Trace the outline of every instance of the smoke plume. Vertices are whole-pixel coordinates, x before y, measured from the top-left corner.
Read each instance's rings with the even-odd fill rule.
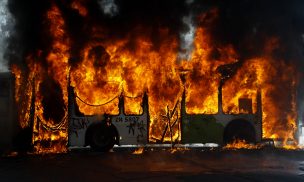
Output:
[[[12,30],[11,31],[12,26],[14,23],[10,13],[9,12],[7,8],[7,0],[4,0],[0,2],[0,72],[3,71],[7,71],[8,69],[7,61],[4,57],[4,53],[7,47],[7,39],[8,39],[10,35]]]
[[[117,5],[116,5],[114,0],[100,0],[99,3],[100,6],[102,10],[105,15],[108,15],[112,17],[118,14],[119,13],[119,9]]]

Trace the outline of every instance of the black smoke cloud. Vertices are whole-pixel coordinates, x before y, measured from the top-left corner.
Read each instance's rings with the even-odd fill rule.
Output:
[[[229,0],[227,1],[217,1],[216,5],[219,9],[219,19],[214,26],[212,30],[213,37],[215,42],[224,43],[228,44],[232,43],[239,53],[241,58],[249,58],[263,54],[263,47],[270,37],[275,37],[279,38],[280,46],[280,50],[274,51],[274,56],[286,60],[291,60],[295,61],[297,65],[303,67],[303,62],[299,60],[303,57],[303,42],[301,37],[304,32],[304,15],[303,11],[304,7],[304,2],[296,0],[288,1],[269,1],[257,0],[251,1],[247,0]]]
[[[48,50],[50,41],[46,39],[49,37],[44,35],[46,31],[44,24],[45,13],[50,6],[50,3],[47,1],[43,1],[31,0],[27,1],[17,0],[10,0],[8,3],[8,7],[15,20],[15,24],[9,41],[10,41],[8,49],[6,51],[6,55],[8,58],[10,64],[17,64],[23,67],[26,65],[25,58],[39,49],[42,50]]]
[[[92,41],[92,26],[96,26],[103,27],[108,35],[104,36],[108,39],[118,39],[133,33],[136,34],[136,30],[152,38],[156,51],[159,47],[158,43],[159,41],[158,29],[163,28],[169,28],[170,34],[178,36],[180,32],[187,31],[187,26],[182,22],[182,18],[191,12],[196,23],[196,17],[212,8],[218,8],[219,16],[215,22],[210,25],[209,29],[215,45],[228,44],[232,44],[236,49],[242,58],[253,57],[263,53],[262,47],[270,37],[278,37],[281,43],[280,50],[274,52],[275,56],[281,57],[285,60],[296,60],[296,64],[303,68],[303,61],[300,61],[303,55],[304,13],[304,2],[300,0],[283,1],[267,0],[269,1],[257,0],[218,0],[194,1],[189,8],[185,0],[152,0],[148,1],[136,0],[116,0],[114,1],[118,8],[117,13],[113,16],[109,16],[104,13],[100,5],[102,0],[90,0],[84,1],[83,5],[88,9],[88,16],[84,17],[80,16],[77,11],[71,8],[72,0],[60,1],[62,0],[47,0],[43,1],[35,0],[9,0],[9,9],[16,21],[13,35],[11,39],[10,46],[7,50],[11,63],[16,62],[15,55],[17,52],[21,59],[38,49],[43,50],[48,50],[51,40],[48,40],[48,33],[46,29],[45,13],[50,7],[53,2],[60,8],[66,22],[67,31],[73,43],[71,53],[76,55],[84,44],[88,41]],[[139,26],[147,28],[141,29],[134,29]]]

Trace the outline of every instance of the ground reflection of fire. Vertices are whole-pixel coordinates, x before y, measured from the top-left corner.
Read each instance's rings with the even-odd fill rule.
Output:
[[[120,39],[107,39],[104,34],[105,28],[98,25],[91,27],[92,35],[87,37],[92,40],[81,46],[80,60],[75,64],[70,63],[71,57],[70,52],[72,43],[62,11],[55,2],[45,14],[46,27],[52,40],[49,51],[39,50],[27,56],[26,61],[29,70],[25,72],[19,65],[12,65],[12,70],[16,77],[16,100],[20,107],[20,123],[23,128],[29,126],[32,118],[34,127],[33,142],[37,152],[61,152],[66,151],[67,134],[67,124],[68,76],[78,97],[93,105],[99,105],[113,99],[111,103],[98,107],[90,107],[78,100],[79,111],[88,115],[105,113],[118,114],[118,95],[123,91],[126,96],[126,113],[137,114],[141,112],[140,97],[147,90],[149,96],[150,132],[150,141],[154,142],[161,139],[166,122],[160,115],[166,115],[167,108],[173,108],[180,99],[185,86],[187,93],[187,113],[217,113],[217,91],[221,79],[217,69],[219,66],[240,62],[240,66],[223,85],[223,107],[225,113],[238,113],[238,99],[243,97],[255,100],[258,88],[262,90],[263,106],[263,137],[272,138],[293,139],[296,128],[296,99],[297,75],[289,73],[295,72],[295,68],[282,60],[273,58],[272,54],[280,45],[280,40],[273,36],[263,48],[264,56],[238,61],[239,57],[232,45],[220,46],[215,45],[208,29],[209,24],[216,20],[219,12],[216,8],[198,16],[198,24],[194,39],[194,47],[192,51],[190,60],[178,60],[178,38],[171,35],[169,30],[165,27],[159,29],[159,49],[155,50],[152,39],[148,34],[132,33]],[[74,0],[70,8],[77,10],[81,17],[88,18],[88,11],[81,1]],[[57,110],[52,113],[45,104],[51,99],[55,99]],[[181,140],[177,124],[173,129],[173,140]],[[57,88],[51,96],[59,96],[62,98],[48,98],[44,92],[53,88]],[[189,70],[184,83],[180,80],[180,70]],[[149,32],[149,28],[139,26],[134,27],[134,32]],[[133,49],[127,49],[131,39],[133,44]],[[164,141],[170,141],[170,134],[167,133]],[[46,59],[46,65],[40,64],[40,59]],[[35,102],[35,107],[31,108],[31,101]],[[256,102],[252,110],[256,113]],[[31,118],[30,113],[35,113],[35,117]],[[26,90],[25,94],[20,90]]]

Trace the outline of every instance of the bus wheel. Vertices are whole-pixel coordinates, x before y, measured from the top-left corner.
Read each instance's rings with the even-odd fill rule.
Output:
[[[242,119],[238,119],[230,122],[226,127],[224,131],[224,139],[223,137],[224,144],[227,144],[232,142],[236,140],[244,140],[248,143],[256,143],[256,142],[255,138],[256,134],[254,127],[247,121]]]
[[[89,144],[93,150],[103,152],[107,152],[111,149],[112,149],[115,143],[115,136],[113,131],[113,128],[102,124],[98,124],[94,126],[93,125],[88,136],[89,137],[88,140]]]

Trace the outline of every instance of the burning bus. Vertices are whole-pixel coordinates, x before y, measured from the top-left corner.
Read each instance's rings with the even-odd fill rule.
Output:
[[[288,36],[271,31],[267,27],[273,23],[277,25],[273,30],[281,30],[282,24],[276,24],[271,17],[260,26],[254,18],[264,11],[245,17],[254,21],[246,21],[237,14],[227,22],[226,12],[232,12],[216,2],[205,7],[206,2],[196,1],[186,9],[185,1],[134,2],[116,1],[121,10],[116,17],[105,15],[96,1],[70,0],[72,1],[23,2],[24,8],[16,8],[20,3],[9,3],[11,14],[16,19],[12,36],[9,40],[6,52],[9,68],[15,76],[15,99],[17,107],[19,124],[22,129],[31,128],[31,140],[37,153],[56,152],[66,152],[66,143],[76,146],[86,145],[85,133],[86,129],[80,129],[96,122],[105,120],[103,113],[109,114],[115,127],[113,140],[117,143],[126,141],[137,144],[137,138],[126,138],[119,128],[126,128],[125,132],[133,135],[132,127],[115,125],[114,117],[119,121],[134,121],[142,117],[145,130],[141,141],[152,143],[179,142],[186,143],[210,141],[220,143],[227,143],[237,136],[253,142],[259,142],[261,138],[281,139],[285,141],[296,138],[297,122],[301,92],[297,92],[303,80],[299,75],[302,71],[301,57],[293,57],[298,54],[292,43],[301,42],[290,38],[302,38],[301,34],[297,36],[291,31],[284,31]],[[72,112],[68,90],[68,86],[73,86],[77,104],[79,111]],[[141,96],[147,90],[149,112],[144,111],[141,104],[143,96],[133,100],[125,96]],[[181,81],[179,69],[187,69],[191,71],[185,81]],[[251,134],[245,135],[243,133],[233,134],[241,124]],[[124,89],[124,113],[119,99],[120,89]],[[237,65],[223,70],[220,78],[217,69],[222,66]],[[114,101],[101,108],[94,106],[108,101],[115,97]],[[66,79],[69,73],[71,83]],[[222,83],[222,93],[218,90]],[[142,134],[134,131],[134,136]],[[240,8],[232,5],[227,8]],[[248,2],[252,8],[257,6]],[[88,103],[81,102],[79,98]]]
[[[68,144],[70,147],[79,146],[77,147],[91,146],[92,149],[102,151],[109,151],[115,144],[120,145],[145,145],[149,143],[149,134],[148,136],[150,117],[149,118],[148,96],[146,92],[143,95],[141,104],[143,112],[139,115],[128,115],[125,113],[124,94],[119,95],[119,102],[118,106],[119,110],[119,115],[85,115],[80,112],[77,104],[76,99],[92,107],[97,106],[88,104],[76,95],[73,87],[70,86],[68,91],[69,95],[69,127]],[[177,124],[181,126],[181,141],[183,144],[196,143],[216,143],[222,145],[230,143],[239,140],[254,144],[258,143],[262,141],[262,103],[260,90],[258,91],[257,100],[257,111],[253,114],[252,105],[252,100],[247,98],[239,98],[239,114],[227,114],[223,112],[222,105],[222,86],[220,85],[218,92],[218,107],[219,109],[217,114],[187,114],[186,109],[186,90],[184,90],[182,96],[180,104],[180,116]],[[169,123],[169,128],[173,125]],[[166,133],[167,127],[164,129]]]
[[[75,88],[69,84],[67,89],[68,97],[68,110],[67,115],[64,119],[68,127],[68,147],[81,147],[90,146],[93,150],[102,151],[108,151],[115,145],[137,145],[144,146],[151,143],[149,134],[150,128],[150,114],[148,96],[146,91],[141,97],[141,102],[142,112],[139,114],[126,114],[125,109],[125,95],[123,90],[120,95],[103,104],[97,105],[89,104],[79,97],[75,91]],[[164,128],[164,136],[169,126],[170,133],[173,125],[177,123],[180,130],[181,140],[171,141],[173,143],[191,144],[192,143],[216,143],[222,146],[229,143],[239,140],[253,144],[260,143],[263,137],[262,118],[262,103],[261,90],[257,90],[256,102],[256,111],[253,113],[253,101],[249,98],[238,98],[239,104],[239,111],[237,114],[231,113],[225,113],[223,110],[222,88],[224,84],[222,79],[218,88],[218,112],[214,114],[187,114],[186,93],[187,91],[185,86],[180,100],[173,110],[179,110],[176,120],[173,124],[169,122],[168,127]],[[107,114],[103,113],[90,115],[82,113],[79,109],[78,103],[82,103],[92,107],[99,107],[103,105],[108,104],[115,99],[118,99],[118,114]],[[1,75],[2,81],[0,83],[5,84],[9,89],[5,95],[3,90],[2,96],[9,104],[9,108],[12,108],[14,101],[12,97],[14,92],[13,84],[9,84],[8,80],[14,80],[8,75]],[[29,118],[32,118],[33,133],[35,130],[34,121],[39,125],[43,124],[41,120],[35,113],[38,107],[35,102],[31,102],[29,107],[31,111]],[[36,99],[35,88],[33,91],[32,101]],[[11,117],[13,113],[10,110],[8,117]],[[183,74],[181,74],[181,80],[184,81]],[[173,111],[168,115],[175,115]],[[12,121],[13,118],[11,118],[7,121]]]

